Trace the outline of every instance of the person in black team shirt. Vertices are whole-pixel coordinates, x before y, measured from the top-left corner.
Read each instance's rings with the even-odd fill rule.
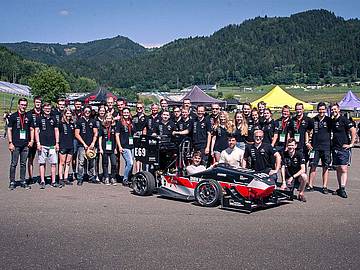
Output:
[[[304,144],[309,141],[309,133],[312,128],[312,120],[308,117],[304,115],[304,108],[303,103],[296,103],[295,106],[296,116],[295,116],[290,120],[289,127],[289,131],[290,137],[294,138],[296,141],[297,145],[297,149],[302,151],[306,162],[308,161],[309,157],[308,155],[309,147]]]
[[[189,110],[187,107],[183,107],[181,108],[181,112],[182,116],[181,119],[176,125],[176,130],[179,132],[175,132],[174,135],[176,135],[175,141],[177,142],[175,143],[181,143],[186,137],[190,137],[189,134],[189,129],[193,124],[193,119],[195,118],[190,118]]]
[[[53,187],[57,187],[56,178],[56,167],[58,160],[57,152],[59,151],[59,133],[58,124],[55,118],[51,116],[51,104],[46,102],[45,102],[43,106],[43,115],[37,118],[37,122],[35,130],[35,136],[37,143],[38,156],[39,160],[40,180],[40,188],[43,189],[45,188],[45,170],[46,160],[48,160],[51,165],[51,184]]]
[[[288,105],[284,105],[282,109],[282,117],[279,119],[275,121],[275,131],[273,139],[272,144],[280,153],[281,155],[284,151],[286,146],[286,141],[288,138],[289,127],[290,119],[290,108]]]
[[[251,104],[247,102],[243,104],[242,109],[243,114],[245,117],[247,121],[248,125],[250,125],[252,121],[251,116]]]
[[[107,112],[105,118],[105,120],[99,129],[99,151],[102,156],[102,160],[104,183],[106,185],[111,185],[109,184],[116,185],[117,183],[115,178],[117,171],[117,158],[115,153],[116,147],[116,139],[117,127],[115,122],[114,117],[111,112]],[[111,169],[110,180],[109,177],[109,171],[108,167],[109,163],[110,158]]]
[[[236,146],[244,151],[245,151],[246,141],[246,140],[248,136],[248,125],[245,117],[242,112],[239,111],[235,113],[234,118],[234,124],[235,122],[234,128],[235,128],[234,133],[235,139],[236,137],[237,144]]]
[[[73,119],[76,128],[76,122],[81,119],[82,115],[83,115],[82,102],[79,100],[75,100],[74,104]],[[74,179],[77,172],[77,162],[78,150],[78,146],[79,144],[77,139],[75,137],[74,142],[74,152],[72,162],[72,169],[74,173]]]
[[[305,187],[307,182],[307,177],[305,165],[306,162],[302,151],[297,149],[297,144],[294,138],[290,138],[287,142],[287,147],[289,148],[285,151],[284,156],[282,163],[281,173],[284,180],[282,183],[281,189],[286,189],[286,187],[292,188],[296,180],[300,183],[298,190],[299,190],[298,199],[301,201],[306,202],[304,194]]]
[[[107,112],[111,113],[111,114],[115,119],[118,115],[118,112],[115,110],[114,105],[115,102],[113,97],[112,96],[108,96],[106,100]]]
[[[59,126],[59,135],[60,139],[59,144],[59,187],[63,187],[65,184],[69,185],[73,184],[68,180],[70,165],[72,160],[72,156],[74,152],[74,146],[73,142],[75,137],[75,125],[73,121],[73,117],[72,112],[70,108],[65,108],[63,112],[62,118],[60,119]]]
[[[346,185],[348,177],[348,165],[350,165],[351,148],[354,146],[356,134],[356,129],[353,122],[348,119],[344,116],[340,115],[340,110],[339,105],[336,103],[331,106],[332,122],[331,126],[333,135],[332,140],[332,147],[333,165],[336,166],[337,177],[339,188],[333,194],[339,196],[343,198],[347,198],[347,194],[345,190]],[[348,138],[350,134],[351,139]]]
[[[51,111],[51,115],[56,119],[58,123],[60,123],[64,110],[66,106],[66,103],[64,98],[59,98],[57,102],[57,108],[55,108]]]
[[[264,118],[264,114],[266,107],[266,103],[264,101],[260,101],[259,103],[258,101],[257,107],[259,114],[259,118],[261,123],[263,122]]]
[[[122,116],[119,122],[119,126],[117,134],[117,142],[119,146],[122,155],[125,161],[125,165],[123,181],[123,185],[128,185],[133,166],[134,161],[133,152],[134,145],[133,140],[134,132],[134,128],[131,117],[129,108],[125,107],[123,110]]]
[[[322,165],[322,177],[323,185],[322,192],[327,195],[328,191],[327,186],[328,186],[329,168],[331,164],[331,123],[331,118],[328,116],[326,116],[326,104],[323,102],[319,102],[317,108],[318,114],[313,118],[312,122],[312,135],[311,140],[305,141],[306,147],[310,150],[309,155],[309,162],[310,166],[309,181],[307,188],[306,187],[307,191],[312,191],[315,189],[313,187],[315,182],[316,176],[316,169],[320,160]]]
[[[279,153],[270,144],[262,143],[264,134],[262,130],[256,130],[254,133],[254,144],[246,146],[244,155],[243,160],[243,165],[242,167],[246,168],[250,168],[258,172],[269,174],[270,177],[276,182],[277,178],[277,174],[281,167],[281,157]],[[273,160],[275,160],[275,165],[274,167]]]
[[[219,113],[219,124],[212,129],[212,139],[211,146],[212,148],[211,153],[214,157],[217,163],[220,159],[220,153],[228,147],[228,134],[233,132],[233,126],[231,122],[228,117],[228,113],[223,111]]]
[[[275,131],[275,122],[272,118],[272,113],[270,109],[269,108],[265,108],[264,110],[264,114],[263,119],[264,117],[262,124],[262,129],[264,132],[264,137],[263,142],[271,144],[272,142]]]
[[[127,102],[125,98],[121,97],[119,98],[118,98],[116,102],[117,108],[117,113],[118,113],[115,119],[116,120],[120,120],[121,116],[122,118],[122,113],[123,109],[127,106]]]
[[[175,123],[173,124],[178,125],[179,121],[181,121],[182,117],[181,116],[181,108],[177,106],[176,105],[173,109],[173,114],[171,118],[171,120]]]
[[[9,150],[11,153],[10,176],[10,183],[9,187],[12,191],[15,187],[15,176],[17,164],[20,156],[20,172],[21,186],[27,189],[31,188],[25,180],[26,170],[26,160],[28,156],[28,151],[29,147],[32,147],[34,140],[34,134],[32,124],[32,117],[28,114],[26,114],[27,100],[26,98],[20,98],[18,101],[18,111],[10,115],[9,120],[7,132],[8,139],[9,145]]]
[[[132,121],[134,129],[134,137],[142,135],[145,133],[146,121],[146,116],[144,113],[144,104],[142,101],[138,101],[136,105],[136,114],[132,116]],[[135,172],[139,172],[141,167],[141,162],[139,161],[135,161]]]
[[[196,113],[195,113],[191,103],[191,100],[189,98],[185,98],[184,100],[183,98],[183,103],[182,108],[184,108],[188,109],[189,114],[189,118],[193,120],[194,119],[196,119]]]
[[[249,144],[253,144],[254,142],[254,131],[257,130],[261,130],[262,128],[260,121],[259,114],[258,110],[255,107],[251,112],[251,120],[249,124],[248,125],[248,136],[246,139],[247,143]]]
[[[34,108],[31,110],[27,112],[28,117],[32,117],[32,127],[35,131],[36,124],[37,122],[37,118],[41,116],[42,112],[42,99],[40,96],[36,96],[33,100],[34,104]],[[30,148],[29,146],[28,159],[28,169],[29,183],[33,183],[33,165],[34,161],[37,151],[37,144],[36,140]]]
[[[84,115],[77,121],[75,131],[75,136],[79,143],[78,148],[78,170],[77,185],[81,186],[83,183],[84,174],[85,156],[87,150],[90,149],[95,150],[95,146],[98,135],[98,130],[96,126],[96,122],[94,119],[90,119],[91,110],[91,106],[86,106],[84,109]],[[95,172],[95,159],[87,159],[88,164],[89,180],[94,183],[100,183],[96,177]]]
[[[147,117],[146,122],[146,134],[148,134],[150,135],[154,133],[154,126],[160,122],[161,121],[161,117],[158,112],[158,105],[154,103],[154,104],[151,105],[151,114]]]

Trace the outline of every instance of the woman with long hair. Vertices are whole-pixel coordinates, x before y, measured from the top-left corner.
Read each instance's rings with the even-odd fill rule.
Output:
[[[251,120],[252,120],[248,125],[248,136],[246,140],[248,144],[254,144],[254,134],[255,130],[261,130],[262,128],[260,120],[259,110],[258,112],[257,108],[253,108],[251,111]]]
[[[104,184],[109,185],[111,184],[115,186],[117,183],[116,178],[115,180],[117,169],[117,158],[115,153],[116,147],[116,136],[117,128],[112,113],[106,113],[104,121],[99,133],[99,151],[102,156],[103,175],[104,179]],[[108,167],[110,158],[111,168],[110,179],[109,176],[109,171]]]
[[[125,167],[123,179],[123,185],[129,185],[129,178],[132,171],[134,161],[133,154],[133,150],[134,146],[133,142],[134,128],[129,108],[125,107],[122,112],[122,116],[120,119],[119,127],[117,135],[117,142],[119,146],[120,151],[125,161]]]
[[[228,147],[228,134],[233,132],[234,131],[233,124],[229,119],[228,113],[222,110],[219,114],[219,121],[214,127],[212,131],[212,135],[211,152],[214,157],[217,163],[220,159],[220,153]]]
[[[105,105],[100,105],[98,109],[97,115],[96,115],[95,119],[96,125],[99,131],[100,131],[102,127],[105,120],[105,117],[107,110]],[[100,158],[101,154],[99,153],[97,153],[95,163],[95,167],[96,177],[99,178],[100,174]],[[97,146],[95,147],[99,149],[99,147]]]
[[[264,135],[263,142],[266,143],[271,144],[272,142],[275,131],[275,122],[273,118],[272,117],[272,113],[270,109],[269,108],[265,108],[264,111],[264,119],[262,125],[262,130],[264,131]]]
[[[73,184],[68,180],[70,166],[74,152],[74,146],[73,142],[75,137],[75,125],[73,121],[73,115],[71,109],[68,107],[64,109],[61,120],[59,124],[59,187],[63,187],[65,185],[69,185]]]
[[[246,143],[246,139],[248,135],[248,124],[246,119],[244,115],[241,111],[237,111],[234,116],[234,135],[236,139],[237,143],[237,147],[243,150],[245,150]]]

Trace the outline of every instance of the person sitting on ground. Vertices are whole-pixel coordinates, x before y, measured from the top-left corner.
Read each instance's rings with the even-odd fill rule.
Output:
[[[237,141],[235,136],[233,132],[228,135],[228,148],[227,148],[221,152],[220,157],[219,163],[225,163],[237,168],[241,167],[244,151],[236,146]]]
[[[200,151],[196,151],[193,153],[192,160],[192,164],[187,166],[186,169],[187,174],[189,175],[193,174],[206,170],[206,168],[203,164],[202,166],[202,155]]]
[[[301,150],[297,149],[297,144],[295,138],[289,138],[287,142],[287,151],[285,151],[284,156],[282,163],[281,173],[284,180],[282,184],[281,189],[285,189],[287,187],[293,187],[295,181],[299,181],[300,185],[298,189],[299,190],[298,199],[303,202],[307,202],[306,201],[304,194],[305,187],[308,179],[306,172],[305,165],[306,161],[303,154]]]

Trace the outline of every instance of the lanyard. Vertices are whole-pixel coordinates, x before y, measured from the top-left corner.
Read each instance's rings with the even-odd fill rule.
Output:
[[[303,119],[303,117],[299,118],[301,119],[296,119],[296,130],[299,131],[300,126]]]
[[[132,124],[130,120],[124,120],[124,125],[125,123],[128,128],[128,132],[130,136],[131,134]]]
[[[108,127],[110,128],[106,127],[108,140],[110,140],[111,132],[111,126]]]
[[[285,131],[285,129],[287,125],[288,120],[284,121],[286,120],[282,119],[282,131]]]
[[[20,114],[18,111],[19,119],[20,119],[21,129],[24,130],[24,119],[25,121],[24,117],[25,119],[25,114]]]

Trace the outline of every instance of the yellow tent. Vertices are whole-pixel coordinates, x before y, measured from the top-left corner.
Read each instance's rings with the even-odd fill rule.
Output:
[[[251,103],[252,107],[256,107],[258,103],[258,102],[263,101],[266,103],[266,107],[271,109],[272,110],[281,110],[281,109],[284,105],[288,105],[291,109],[295,109],[295,104],[299,102],[303,103],[305,111],[309,111],[313,110],[313,106],[292,96],[286,92],[280,87],[279,86],[275,86],[272,90],[262,97],[256,100]]]

